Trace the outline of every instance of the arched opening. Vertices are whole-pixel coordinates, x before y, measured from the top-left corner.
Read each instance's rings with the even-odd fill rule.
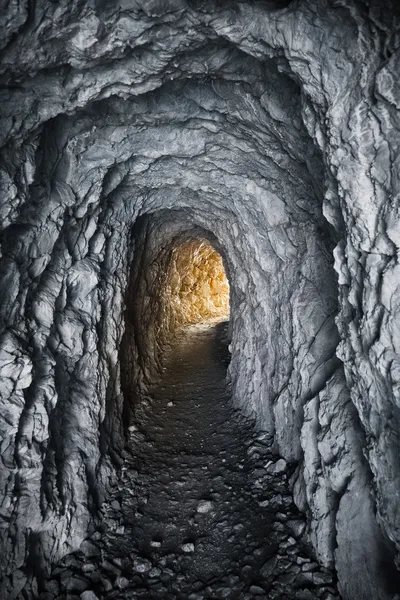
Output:
[[[218,352],[225,369],[231,358],[227,348],[230,341],[229,325],[231,298],[231,290],[228,278],[227,258],[217,239],[207,230],[186,221],[185,214],[178,211],[161,212],[138,217],[133,229],[134,249],[129,283],[126,294],[125,333],[121,348],[122,379],[125,399],[124,408],[124,422],[126,427],[136,419],[133,415],[143,399],[147,397],[149,388],[164,372],[168,358],[177,346],[177,338],[191,327],[213,330],[213,349]]]
[[[230,310],[229,301],[229,285],[224,266],[222,257],[207,239],[193,238],[174,246],[171,251],[164,289],[162,298],[165,317],[169,322],[168,327],[170,332],[181,326],[199,323],[217,323],[229,319]]]

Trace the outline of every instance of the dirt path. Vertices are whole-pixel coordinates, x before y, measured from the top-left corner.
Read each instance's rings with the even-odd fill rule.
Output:
[[[270,439],[254,430],[252,424],[233,408],[225,378],[227,352],[219,338],[220,327],[195,326],[182,331],[167,361],[163,379],[151,390],[152,402],[140,415],[131,434],[129,456],[121,471],[121,480],[104,509],[103,528],[82,546],[82,551],[64,558],[53,581],[54,590],[58,581],[60,594],[45,599],[61,598],[89,600],[118,598],[175,599],[189,600],[262,598],[288,600],[337,599],[331,573],[319,567],[302,536],[306,523],[293,504],[287,483],[292,469],[282,460],[270,453]],[[69,580],[62,572],[64,565],[70,572]]]

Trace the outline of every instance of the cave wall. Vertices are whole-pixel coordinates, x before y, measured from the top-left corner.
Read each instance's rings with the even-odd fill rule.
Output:
[[[226,258],[232,293],[232,358],[230,373],[236,403],[256,417],[258,425],[275,433],[277,452],[299,466],[293,484],[296,502],[309,515],[310,535],[321,561],[337,565],[343,597],[353,600],[373,591],[378,599],[391,597],[379,573],[390,549],[379,528],[399,547],[399,300],[399,59],[398,15],[393,5],[380,10],[379,3],[298,1],[281,10],[269,3],[153,2],[125,2],[9,4],[2,38],[1,141],[1,321],[0,388],[2,560],[7,590],[25,586],[26,575],[19,569],[30,557],[44,569],[50,560],[79,545],[116,470],[124,443],[119,358],[131,264],[135,257],[134,223],[142,214],[172,214],[159,223],[166,236],[196,227],[209,231],[220,244]],[[163,235],[153,240],[156,254]]]
[[[163,301],[165,318],[169,321],[169,328],[172,333],[181,327],[186,325],[213,321],[220,322],[229,319],[229,286],[221,256],[206,239],[201,239],[192,238],[173,248],[170,256],[165,286],[167,292]]]

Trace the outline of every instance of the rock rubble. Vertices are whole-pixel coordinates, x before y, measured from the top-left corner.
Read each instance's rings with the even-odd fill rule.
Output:
[[[288,482],[294,468],[272,454],[270,436],[259,432],[233,407],[224,375],[224,366],[212,352],[219,331],[209,326],[200,326],[181,332],[167,362],[168,366],[162,378],[151,390],[152,406],[138,410],[137,420],[140,435],[132,432],[121,476],[103,510],[101,526],[78,551],[63,558],[53,571],[39,600],[85,600],[84,594],[93,593],[100,599],[155,598],[199,600],[209,598],[263,598],[295,600],[338,599],[335,573],[319,565],[306,534],[306,519],[295,506]],[[173,413],[166,405],[172,396],[174,400]]]

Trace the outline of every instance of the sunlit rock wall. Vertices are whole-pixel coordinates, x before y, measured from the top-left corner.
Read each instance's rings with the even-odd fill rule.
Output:
[[[198,323],[216,320],[222,321],[229,318],[229,285],[224,268],[222,258],[209,242],[202,240],[190,240],[172,249],[165,287],[166,296],[164,300],[166,315],[169,321],[169,328],[171,333],[181,325]]]
[[[140,216],[158,213],[154,229],[164,220],[166,237],[198,228],[209,233],[225,261],[231,289],[232,358],[230,371],[236,403],[257,419],[258,425],[275,433],[277,451],[299,467],[292,483],[297,504],[309,515],[309,533],[321,561],[335,563],[344,599],[391,598],[397,587],[389,538],[400,548],[399,355],[399,63],[398,9],[391,3],[297,1],[277,11],[278,3],[193,3],[177,0],[125,3],[73,3],[9,3],[2,33],[1,148],[1,340],[0,363],[1,513],[0,551],[6,594],[34,586],[51,559],[79,545],[119,464],[124,428],[124,405],[120,382],[120,350],[124,332],[131,327],[133,304],[128,292],[136,264],[149,268],[136,292],[139,307],[157,280],[140,242],[153,239],[151,252],[160,252],[159,238],[145,230],[135,240],[134,225]],[[150,346],[149,330],[142,327],[144,351],[133,345],[129,360],[140,362]]]

